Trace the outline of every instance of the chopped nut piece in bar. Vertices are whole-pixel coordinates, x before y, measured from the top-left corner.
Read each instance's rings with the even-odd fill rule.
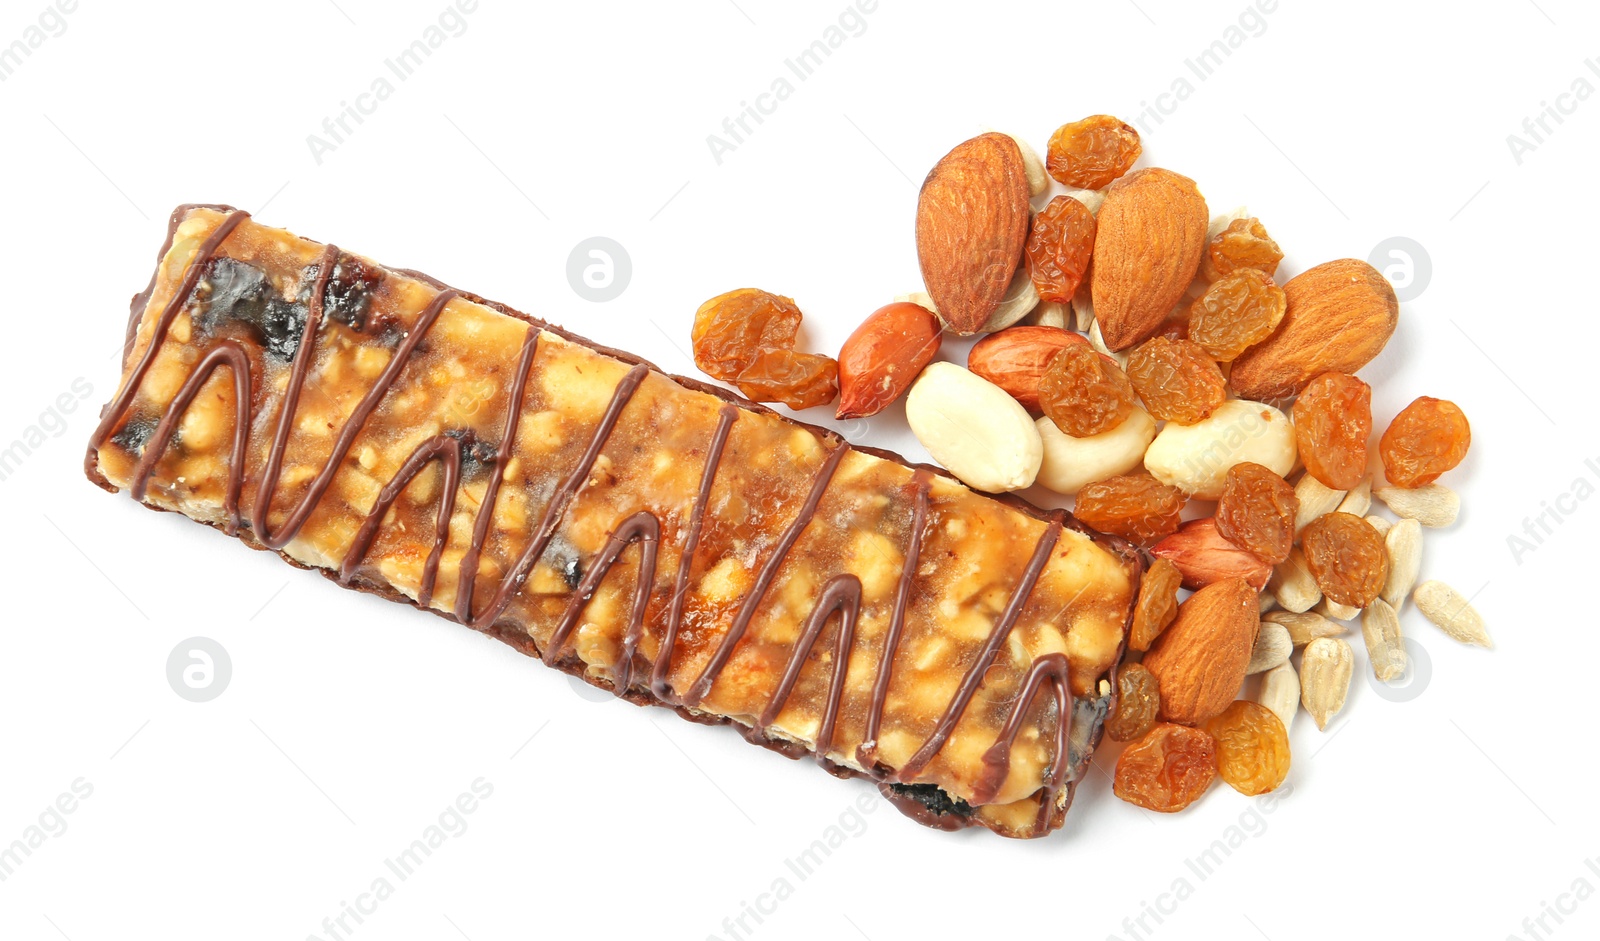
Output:
[[[1005,836],[1034,837],[1059,827],[1109,706],[1108,675],[1120,658],[1141,566],[1132,548],[1017,500],[975,494],[939,471],[859,448],[696,381],[675,377],[500,305],[256,223],[229,207],[180,206],[150,286],[133,301],[121,386],[93,437],[85,465],[93,482],[217,527],[349,586],[419,606],[477,629],[637,703],[665,704],[692,719],[736,724],[750,740],[793,756],[809,753],[834,774],[869,776],[902,811],[943,830],[979,824]]]

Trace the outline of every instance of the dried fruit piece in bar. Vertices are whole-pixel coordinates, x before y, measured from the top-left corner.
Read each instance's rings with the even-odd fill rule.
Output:
[[[761,351],[786,350],[794,346],[802,315],[792,299],[754,288],[742,288],[719,295],[703,303],[696,313],[691,334],[694,360],[699,369],[716,379],[733,383]]]
[[[1111,115],[1094,115],[1084,119],[1063,125],[1054,132],[1048,142],[1046,168],[1051,177],[1067,186],[1092,190],[1103,188],[1127,172],[1142,153],[1142,147],[1138,131]]]
[[[1274,275],[1284,255],[1275,241],[1271,239],[1259,219],[1251,217],[1233,220],[1209,242],[1206,254],[1202,260],[1202,275],[1210,282],[1243,268],[1257,269],[1270,277]]]
[[[835,774],[869,776],[892,803],[933,827],[981,826],[1012,837],[1038,836],[1058,827],[1095,743],[1110,699],[1099,692],[1117,663],[1141,565],[1128,545],[1092,535],[1067,516],[977,494],[940,473],[852,447],[830,432],[786,419],[711,385],[671,377],[630,355],[602,348],[509,308],[367,259],[363,316],[350,316],[337,275],[353,255],[261,225],[226,207],[182,207],[149,287],[132,305],[121,382],[92,438],[85,469],[94,483],[209,524],[349,586],[452,618],[619,696],[738,726],[747,738],[794,756],[810,753]],[[289,307],[281,321],[302,327],[292,351],[251,320],[216,315],[222,258]]]
[[[1290,745],[1287,732],[1281,719],[1265,706],[1246,700],[1237,700],[1220,715],[1205,723],[1204,730],[1214,738],[1220,777],[1237,791],[1248,796],[1255,796],[1275,790],[1286,779],[1290,766]]]
[[[1113,790],[1117,797],[1152,811],[1170,813],[1183,810],[1206,792],[1216,775],[1216,748],[1213,738],[1202,729],[1162,722],[1153,727],[1145,736],[1126,748],[1118,759],[1113,781]]]
[[[1188,425],[1204,420],[1227,399],[1227,384],[1222,372],[1202,347],[1189,340],[1157,336],[1134,348],[1128,359],[1127,376],[1152,417]]]
[[[1029,262],[1029,273],[1041,299],[1060,303],[1070,303],[1082,281],[1092,259],[1096,228],[1095,217],[1083,203],[1070,196],[1063,195],[1056,197],[1034,216],[1025,249]]]
[[[1366,474],[1368,463],[1368,444],[1372,433],[1371,388],[1361,379],[1342,373],[1323,373],[1312,380],[1299,395],[1293,407],[1293,417],[1299,453],[1308,473],[1318,481],[1334,490],[1348,491],[1357,486]]]
[[[1383,537],[1361,517],[1334,511],[1314,520],[1300,533],[1307,564],[1325,597],[1341,604],[1363,608],[1379,596],[1388,576],[1387,548]]]
[[[1127,376],[1117,364],[1085,345],[1068,344],[1053,357],[1040,382],[1039,399],[1042,410],[1063,432],[1078,438],[1099,434],[1120,425],[1136,407],[1136,394]]]
[[[1295,536],[1294,522],[1300,505],[1294,489],[1282,477],[1260,464],[1245,461],[1229,469],[1216,514],[1217,530],[1227,540],[1252,552],[1275,566],[1288,558]]]
[[[1422,396],[1415,400],[1397,415],[1381,438],[1380,449],[1387,479],[1397,487],[1411,489],[1431,484],[1441,475],[1457,466],[1465,457],[1471,442],[1470,426],[1462,410],[1451,401]]]

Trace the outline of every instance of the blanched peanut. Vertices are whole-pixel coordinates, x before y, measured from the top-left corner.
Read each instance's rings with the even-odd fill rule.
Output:
[[[1263,403],[1241,400],[1231,400],[1222,404],[1208,418],[1191,425],[1167,424],[1150,445],[1145,457],[1145,466],[1158,479],[1196,497],[1213,500],[1221,496],[1227,472],[1237,464],[1247,462],[1258,463],[1281,475],[1287,475],[1294,466],[1297,454],[1292,423],[1279,410]]]
[[[959,366],[941,361],[930,364],[915,381],[906,398],[906,416],[912,431],[934,459],[966,484],[980,491],[999,492],[1026,488],[1035,481],[1042,459],[1042,441],[1031,417],[1017,401],[997,386]]]

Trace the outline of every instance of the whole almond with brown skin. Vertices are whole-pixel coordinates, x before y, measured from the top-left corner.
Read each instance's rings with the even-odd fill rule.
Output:
[[[1379,354],[1396,329],[1400,309],[1394,290],[1382,274],[1363,260],[1343,259],[1321,264],[1299,275],[1283,286],[1288,301],[1285,316],[1274,334],[1236,359],[1230,373],[1230,384],[1241,397],[1265,401],[1296,395],[1314,378],[1324,372],[1355,373]]]
[[[1053,357],[1064,347],[1077,344],[1086,345],[1088,341],[1081,335],[1062,328],[1046,326],[1014,326],[989,335],[974,345],[969,353],[968,369],[1003,389],[1031,412],[1040,412],[1039,389],[1040,381]]]
[[[1170,560],[1180,571],[1184,588],[1197,589],[1228,579],[1241,579],[1257,590],[1267,585],[1274,567],[1253,553],[1230,542],[1217,530],[1215,518],[1203,518],[1184,523],[1176,533],[1161,540],[1149,549],[1153,557]]]
[[[1180,606],[1176,619],[1158,636],[1141,662],[1159,681],[1160,718],[1185,725],[1198,725],[1220,714],[1234,700],[1245,677],[1259,629],[1258,592],[1241,579],[1227,579],[1202,588]]]
[[[838,356],[840,393],[836,414],[839,419],[861,418],[876,414],[902,395],[922,370],[935,356],[940,346],[942,329],[935,315],[924,307],[911,302],[895,302],[880,308],[863,321],[844,343]]]
[[[1160,167],[1132,172],[1111,184],[1099,212],[1091,275],[1092,303],[1102,336],[1109,350],[1122,351],[1154,335],[1195,278],[1206,244],[1210,216],[1204,199],[1193,180]]]
[[[1015,141],[1002,133],[985,133],[960,144],[938,162],[922,184],[917,210],[916,231],[918,256],[925,285],[945,326],[961,336],[977,332],[988,320],[1004,296],[1021,259],[1029,225],[1029,186],[1021,154]]]

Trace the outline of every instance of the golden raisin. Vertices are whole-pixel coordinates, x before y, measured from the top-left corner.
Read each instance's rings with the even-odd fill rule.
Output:
[[[1286,311],[1287,302],[1285,293],[1267,274],[1252,268],[1244,268],[1224,276],[1212,283],[1205,293],[1191,305],[1189,337],[1219,362],[1231,362],[1251,347],[1267,339],[1276,330]]]
[[[1096,353],[1089,345],[1068,345],[1054,356],[1040,381],[1039,392],[1041,409],[1064,433],[1077,437],[1096,435],[1119,426],[1135,408],[1135,392],[1126,375],[1116,363]]]
[[[838,391],[838,373],[836,360],[825,356],[782,349],[760,351],[734,382],[746,397],[759,402],[778,402],[797,410],[823,405],[833,401]]]
[[[1178,607],[1177,591],[1182,581],[1182,574],[1173,562],[1165,558],[1155,560],[1143,575],[1129,636],[1129,647],[1137,651],[1146,651],[1163,630],[1175,619]]]
[[[1206,280],[1212,281],[1243,268],[1257,269],[1270,276],[1274,275],[1284,254],[1259,220],[1252,217],[1234,220],[1211,240],[1202,261],[1202,273]]]
[[[1205,419],[1228,398],[1226,380],[1216,363],[1198,344],[1186,339],[1171,339],[1158,335],[1135,348],[1128,359],[1127,376],[1153,418],[1189,425]]]
[[[1364,608],[1380,594],[1388,575],[1388,563],[1384,538],[1362,517],[1335,511],[1322,516],[1308,524],[1301,533],[1302,546],[1308,567],[1326,597],[1341,604]]]
[[[1113,116],[1095,115],[1060,127],[1052,135],[1048,144],[1046,167],[1050,176],[1067,186],[1088,189],[1100,189],[1126,173],[1142,153],[1138,131]]]
[[[1183,491],[1165,484],[1146,474],[1128,474],[1089,484],[1078,492],[1073,513],[1081,521],[1100,532],[1119,536],[1142,545],[1149,545],[1176,532],[1181,522],[1180,516],[1187,499]]]
[[[1106,733],[1113,741],[1126,742],[1135,740],[1146,734],[1155,723],[1160,704],[1159,687],[1155,676],[1141,664],[1124,665],[1118,674],[1118,707],[1106,721]]]
[[[1225,539],[1275,565],[1287,560],[1294,542],[1294,525],[1299,503],[1294,488],[1276,473],[1262,465],[1243,461],[1228,470],[1216,511],[1217,530]]]
[[[1035,215],[1025,248],[1031,279],[1043,300],[1069,304],[1079,286],[1092,259],[1096,227],[1095,217],[1083,203],[1069,196],[1054,197],[1047,206]]]
[[[722,294],[707,301],[697,310],[692,330],[693,357],[698,368],[715,379],[734,382],[757,355],[764,350],[785,350],[793,348],[802,315],[792,299],[753,288],[742,288]]]
[[[1180,811],[1197,799],[1209,788],[1216,774],[1216,746],[1211,736],[1205,730],[1161,722],[1123,751],[1118,760],[1113,779],[1113,791],[1117,797],[1153,811],[1167,813]]]
[[[1365,477],[1368,464],[1368,443],[1372,432],[1371,389],[1365,382],[1350,375],[1329,372],[1317,376],[1303,390],[1293,406],[1293,421],[1299,454],[1308,472],[1318,481],[1334,490],[1351,490]]]
[[[1220,777],[1234,789],[1247,796],[1255,796],[1275,790],[1286,779],[1290,766],[1290,745],[1287,731],[1278,716],[1259,703],[1238,699],[1221,714],[1204,723],[1203,729],[1214,739]]]
[[[1470,426],[1462,410],[1452,402],[1424,396],[1415,400],[1396,416],[1380,439],[1380,449],[1388,480],[1398,488],[1415,488],[1429,484],[1461,462],[1467,453],[1471,442]]]

